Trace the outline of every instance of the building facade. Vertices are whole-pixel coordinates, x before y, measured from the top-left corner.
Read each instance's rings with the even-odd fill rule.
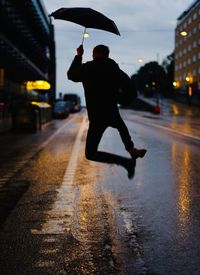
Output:
[[[177,19],[177,24],[175,32],[175,69],[174,80],[175,92],[176,98],[187,103],[196,105],[200,105],[200,0],[194,0],[191,4]]]
[[[18,1],[10,0],[0,0],[0,132],[8,129],[13,126],[14,121],[21,109],[27,109],[32,101],[37,102],[42,102],[46,101],[50,104],[54,101],[55,95],[55,84],[56,78],[55,73],[56,69],[55,54],[54,29],[48,16],[41,0],[22,0]],[[51,85],[49,91],[38,88],[28,88],[27,83],[38,81],[45,81]]]

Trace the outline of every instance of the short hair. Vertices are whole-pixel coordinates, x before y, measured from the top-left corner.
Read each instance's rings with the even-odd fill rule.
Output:
[[[98,45],[94,47],[93,52],[95,55],[107,57],[109,56],[109,52],[110,52],[108,47],[104,45]]]

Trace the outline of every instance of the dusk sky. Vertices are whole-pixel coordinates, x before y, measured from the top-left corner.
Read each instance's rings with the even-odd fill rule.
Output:
[[[90,7],[102,13],[114,21],[120,32],[121,36],[104,31],[92,29],[87,29],[89,36],[84,42],[84,61],[92,60],[91,54],[93,47],[99,44],[106,44],[110,49],[110,58],[114,59],[122,69],[130,76],[135,73],[141,65],[138,61],[138,58],[142,58],[144,64],[151,61],[157,61],[161,64],[164,58],[173,52],[174,48],[174,31],[177,21],[178,16],[194,1],[190,0],[108,0],[97,1],[93,0],[73,0],[69,1],[65,0],[43,0],[44,6],[49,14],[62,7]],[[81,43],[82,39],[83,27],[68,21],[59,20],[51,18],[55,28],[55,33],[57,65],[57,95],[60,93],[78,93],[81,97],[84,104],[83,93],[83,89],[81,84],[74,83],[67,79],[66,73],[76,53],[76,49]]]

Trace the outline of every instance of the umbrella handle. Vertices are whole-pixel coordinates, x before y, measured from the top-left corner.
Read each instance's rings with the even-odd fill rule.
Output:
[[[86,35],[84,35],[86,31],[86,26],[83,33],[83,35],[81,45],[83,45],[84,40],[85,36]]]

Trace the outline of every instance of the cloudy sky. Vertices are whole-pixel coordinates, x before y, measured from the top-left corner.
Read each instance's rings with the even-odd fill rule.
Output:
[[[177,17],[194,1],[190,0],[100,0],[43,0],[44,6],[49,14],[62,7],[90,7],[104,14],[115,22],[120,32],[121,36],[116,35],[105,31],[91,29],[87,29],[90,36],[84,42],[84,61],[90,60],[93,47],[99,44],[104,44],[110,47],[110,58],[112,58],[119,64],[120,68],[126,72],[130,76],[136,72],[140,65],[137,58],[142,58],[144,64],[150,61],[158,61],[160,64],[164,58],[173,52],[174,48],[174,31],[177,21]],[[70,65],[73,58],[76,53],[76,48],[81,44],[82,36],[84,29],[83,27],[73,23],[61,20],[51,19],[55,27],[56,52],[57,62],[57,94],[70,92],[77,93],[83,98],[83,90],[81,84],[74,83],[68,80],[66,76],[66,72]]]

